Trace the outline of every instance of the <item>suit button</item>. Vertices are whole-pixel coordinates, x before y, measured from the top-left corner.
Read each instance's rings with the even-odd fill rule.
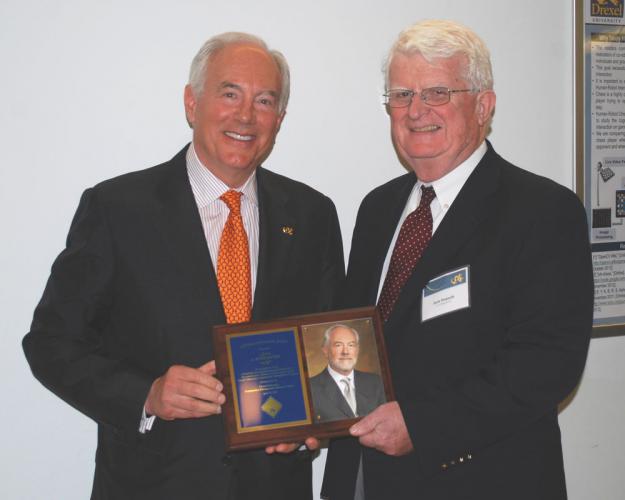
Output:
[[[447,470],[448,468],[448,466],[445,462],[444,465],[443,463],[441,467],[442,469],[443,470]]]
[[[228,466],[232,464],[232,456],[227,454],[222,457],[222,463],[224,466]]]
[[[450,463],[452,464],[450,465],[455,465],[456,464],[454,460],[453,459]]]
[[[460,457],[459,460],[460,463],[463,463],[464,461],[464,457]]]
[[[470,460],[472,459],[472,455],[471,454],[467,454],[467,459]]]

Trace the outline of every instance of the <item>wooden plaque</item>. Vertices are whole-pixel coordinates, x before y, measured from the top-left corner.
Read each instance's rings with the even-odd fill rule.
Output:
[[[291,317],[259,322],[214,326],[213,339],[218,378],[223,382],[226,401],[222,407],[228,451],[257,448],[279,443],[303,442],[307,437],[324,438],[347,435],[349,427],[380,404],[394,400],[380,317],[375,306]],[[353,398],[350,405],[341,390],[340,377],[351,372]]]

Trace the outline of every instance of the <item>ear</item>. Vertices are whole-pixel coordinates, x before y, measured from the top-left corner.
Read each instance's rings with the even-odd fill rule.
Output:
[[[280,114],[280,115],[277,121],[276,135],[278,133],[281,127],[282,122],[285,117],[286,113],[286,110]]]
[[[191,86],[187,84],[184,90],[184,103],[186,118],[189,125],[192,129],[195,121],[195,113],[197,102],[195,95]]]
[[[489,123],[494,112],[496,103],[496,93],[492,90],[483,90],[478,95],[476,105],[476,112],[478,119],[479,126],[484,126]]]

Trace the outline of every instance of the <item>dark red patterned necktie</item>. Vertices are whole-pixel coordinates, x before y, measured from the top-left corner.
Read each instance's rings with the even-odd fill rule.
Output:
[[[434,190],[431,186],[428,187],[421,185],[421,199],[418,207],[406,217],[402,225],[394,247],[384,284],[378,301],[378,305],[383,321],[388,319],[402,288],[408,279],[426,247],[431,239],[433,223],[430,207],[430,203],[436,196]]]

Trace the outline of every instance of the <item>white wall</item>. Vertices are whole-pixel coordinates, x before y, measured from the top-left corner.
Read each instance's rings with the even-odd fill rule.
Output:
[[[106,178],[169,159],[189,138],[182,107],[182,92],[191,58],[205,39],[221,31],[242,30],[259,34],[288,57],[293,75],[292,102],[268,167],[308,183],[331,196],[337,204],[347,251],[358,203],[371,188],[402,173],[390,144],[387,119],[380,104],[382,57],[397,33],[414,20],[432,17],[452,18],[474,27],[492,49],[498,104],[491,140],[500,154],[521,166],[550,177],[567,186],[572,186],[572,2],[568,0],[509,2],[498,0],[440,0],[436,2],[343,0],[300,3],[275,0],[226,2],[145,0],[63,0],[1,0],[0,9],[0,224],[3,236],[0,253],[0,380],[3,403],[0,407],[0,497],[7,499],[87,499],[93,472],[95,425],[46,391],[31,376],[20,347],[54,258],[61,248],[82,189]],[[623,421],[624,338],[593,340],[585,376],[574,400],[561,415],[570,500],[617,500],[625,486]],[[318,489],[323,458],[316,460],[315,484]]]

